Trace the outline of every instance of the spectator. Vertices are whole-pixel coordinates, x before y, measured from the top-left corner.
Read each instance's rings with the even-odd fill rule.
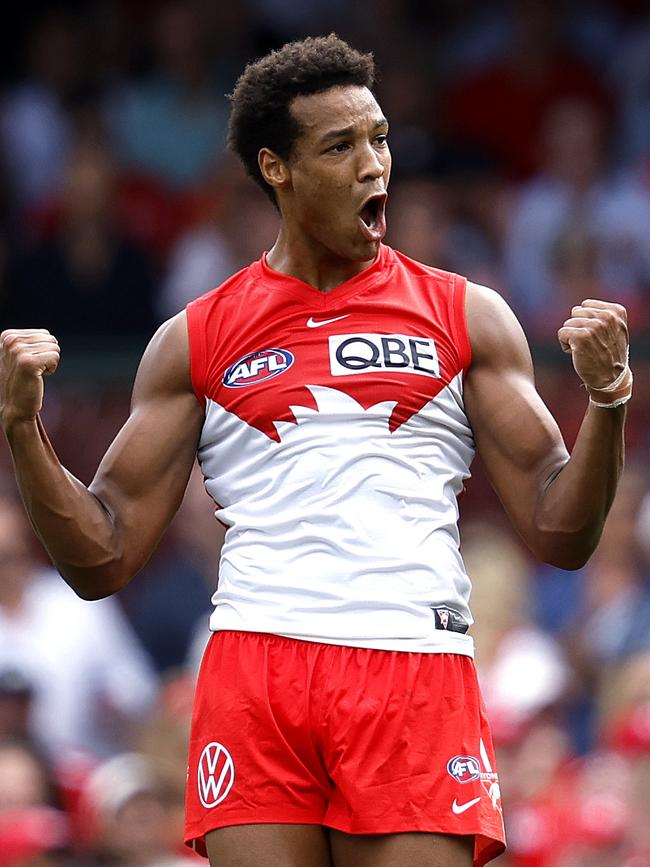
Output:
[[[193,218],[185,231],[180,233],[167,258],[167,269],[162,284],[159,301],[159,311],[163,319],[173,315],[183,308],[189,301],[214,288],[233,274],[241,266],[224,228],[230,218],[230,209],[235,207],[235,191],[242,183],[242,169],[240,164],[228,155],[191,198]],[[244,190],[250,185],[244,181]]]
[[[55,867],[72,864],[68,857],[71,853],[72,836],[70,824],[58,801],[53,771],[49,763],[27,741],[9,740],[0,740],[0,867]]]
[[[114,752],[129,735],[130,727],[151,708],[157,685],[148,661],[128,627],[116,601],[111,599],[90,603],[80,600],[53,571],[41,569],[29,553],[26,522],[23,509],[6,490],[0,493],[0,669],[11,668],[22,673],[34,690],[30,719],[30,735],[63,765],[77,750],[100,756]]]
[[[71,843],[68,825],[65,814],[51,807],[37,806],[15,810],[0,811],[0,867],[76,867],[90,867],[86,864],[82,865],[72,860],[70,853]]]
[[[422,176],[395,183],[391,191],[391,213],[390,244],[415,259],[437,267],[465,274],[475,282],[495,287],[501,282],[496,251],[477,220],[463,219],[458,214],[458,209],[454,207],[454,193],[448,186]]]
[[[0,130],[4,155],[10,174],[14,198],[19,208],[32,205],[57,192],[68,157],[72,138],[72,126],[67,104],[81,84],[82,73],[79,20],[59,12],[53,12],[38,19],[29,35],[27,51],[28,69],[26,78],[9,90],[4,99],[0,115]]]
[[[94,828],[93,848],[98,852],[105,867],[188,867],[190,852],[182,856],[176,852],[177,841],[171,838],[167,815],[167,793],[158,773],[155,762],[143,754],[130,752],[118,755],[99,766],[89,779],[84,795],[89,818]]]
[[[114,215],[115,166],[106,152],[94,147],[84,147],[74,152],[65,174],[60,211],[60,219],[51,238],[45,238],[23,256],[16,257],[9,281],[10,292],[6,302],[5,319],[18,327],[32,326],[36,314],[40,324],[62,338],[73,336],[88,341],[99,336],[149,335],[155,328],[153,264],[147,254],[123,235]]]
[[[463,527],[463,554],[473,585],[473,611],[477,622],[472,631],[475,638],[477,668],[496,744],[520,737],[535,718],[544,711],[556,705],[563,699],[569,676],[568,666],[560,646],[533,623],[529,606],[529,563],[509,533],[492,524],[476,522]]]
[[[564,45],[562,27],[564,20],[558,12],[559,4],[540,0],[522,0],[511,5],[514,18],[514,33],[504,57],[499,61],[487,62],[485,66],[453,82],[445,95],[446,113],[446,130],[452,146],[482,151],[495,161],[510,177],[521,179],[531,176],[538,168],[537,144],[544,115],[550,106],[560,98],[579,97],[596,106],[608,106],[608,98],[604,87],[595,72]]]
[[[235,271],[232,254],[224,238],[216,226],[205,223],[183,234],[174,245],[169,256],[167,273],[162,285],[160,301],[160,314],[162,319],[166,319],[183,309],[186,304],[228,279]]]
[[[598,698],[599,728],[600,740],[604,745],[618,750],[633,758],[639,758],[650,754],[650,651],[642,651],[632,655],[623,662],[607,671],[602,679]]]
[[[574,668],[569,719],[572,741],[577,752],[584,753],[594,746],[597,731],[596,694],[609,668],[623,663],[628,657],[647,649],[650,632],[650,597],[641,554],[635,536],[641,500],[647,488],[645,474],[632,464],[623,476],[598,548],[585,568],[576,573],[568,573],[546,566],[537,567],[536,576],[537,611],[542,610],[547,623],[552,626],[566,648]]]
[[[565,100],[555,104],[547,115],[542,136],[544,171],[523,188],[514,209],[506,251],[506,278],[514,304],[534,334],[548,337],[553,322],[553,340],[556,321],[563,320],[573,304],[583,300],[581,292],[590,289],[629,306],[630,327],[638,332],[647,322],[645,294],[650,286],[650,199],[630,177],[614,176],[608,172],[604,119],[589,103]],[[577,249],[568,247],[572,238],[580,240]]]
[[[394,163],[394,177],[410,177],[432,171],[437,155],[437,142],[434,136],[430,119],[436,116],[435,96],[438,90],[434,76],[418,64],[401,57],[386,69],[380,84],[379,100],[387,117],[391,118],[391,134],[390,145]]]
[[[225,184],[223,206],[224,212],[227,216],[222,223],[223,233],[238,269],[246,266],[252,261],[259,258],[260,250],[270,251],[277,235],[279,220],[276,210],[270,206],[267,197],[244,176],[240,167]]]
[[[634,26],[623,40],[619,44],[612,70],[612,75],[617,91],[620,120],[621,124],[617,138],[617,154],[633,166],[645,159],[650,161],[650,16],[646,16],[645,20]]]
[[[33,686],[25,677],[21,671],[10,668],[6,668],[0,671],[0,742],[14,740],[27,740],[29,736],[29,716],[32,703],[33,691]]]
[[[440,47],[442,59],[442,68],[447,75],[456,79],[471,72],[480,71],[500,61],[506,53],[512,40],[512,18],[508,4],[477,4],[471,0],[457,0],[447,5],[446,14],[452,17]]]
[[[449,198],[443,186],[425,177],[419,177],[398,182],[392,186],[390,203],[391,213],[390,244],[415,259],[434,266],[451,270],[455,251],[454,236],[457,229],[450,211]]]
[[[648,487],[645,474],[633,465],[629,465],[621,481],[598,548],[585,569],[583,607],[579,615],[580,625],[576,634],[583,653],[597,666],[604,663],[618,663],[637,652],[650,650],[650,589],[635,534],[642,499]]]
[[[113,119],[115,142],[124,164],[153,174],[172,187],[188,187],[202,181],[218,159],[225,143],[226,101],[210,79],[208,46],[196,4],[175,0],[163,6],[152,23],[156,64],[153,74],[141,83],[129,83],[115,102]]]

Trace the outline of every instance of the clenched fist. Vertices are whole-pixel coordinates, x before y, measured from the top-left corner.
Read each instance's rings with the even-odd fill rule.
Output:
[[[42,407],[43,397],[43,376],[53,373],[59,364],[60,350],[57,339],[47,329],[11,329],[3,331],[0,335],[0,420],[5,430],[17,421],[26,421],[35,419]]]
[[[571,354],[575,370],[587,388],[599,391],[606,389],[623,373],[627,366],[629,340],[626,309],[619,304],[599,300],[587,299],[579,305],[572,308],[571,316],[558,331],[558,337],[563,351]]]

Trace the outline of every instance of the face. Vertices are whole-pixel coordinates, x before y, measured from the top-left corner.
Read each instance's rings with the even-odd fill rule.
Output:
[[[280,183],[275,183],[284,224],[312,248],[328,257],[352,261],[366,261],[375,258],[380,243],[386,232],[385,201],[391,166],[391,157],[387,142],[388,125],[372,93],[365,87],[347,86],[333,88],[322,93],[295,98],[290,109],[302,129],[289,160],[278,165]]]

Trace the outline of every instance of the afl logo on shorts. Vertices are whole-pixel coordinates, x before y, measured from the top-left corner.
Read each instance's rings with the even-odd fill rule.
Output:
[[[447,767],[448,773],[459,783],[464,784],[479,779],[481,775],[481,768],[478,759],[472,756],[458,755],[449,760]]]
[[[223,384],[230,388],[237,388],[260,383],[277,376],[283,373],[293,365],[295,359],[292,353],[287,350],[272,348],[254,352],[243,357],[230,366],[225,372],[223,378]]]
[[[233,759],[226,748],[218,742],[211,742],[204,749],[199,760],[198,771],[198,792],[201,803],[207,809],[213,808],[225,799],[233,785],[235,776]]]

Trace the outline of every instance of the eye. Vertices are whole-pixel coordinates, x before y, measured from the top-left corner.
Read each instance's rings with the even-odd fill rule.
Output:
[[[376,144],[382,147],[387,145],[387,134],[379,134],[375,139]]]
[[[339,154],[344,153],[350,148],[350,144],[346,142],[340,142],[335,145],[329,149],[331,153]]]

